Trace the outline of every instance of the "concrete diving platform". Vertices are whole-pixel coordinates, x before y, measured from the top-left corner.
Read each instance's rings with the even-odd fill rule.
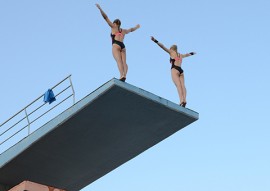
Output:
[[[182,107],[165,99],[127,83],[118,80],[114,78],[109,81],[76,103],[71,107],[44,125],[24,139],[0,155],[0,187],[10,188],[26,180],[28,180],[45,185],[56,187],[68,191],[78,191],[156,144],[183,128],[197,120],[200,115],[196,112]]]

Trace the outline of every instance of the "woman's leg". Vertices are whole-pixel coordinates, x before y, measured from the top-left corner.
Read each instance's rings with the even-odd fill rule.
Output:
[[[183,95],[183,102],[186,103],[186,95],[187,93],[184,80],[184,73],[180,74],[180,79],[181,87],[181,91]]]
[[[175,69],[171,69],[171,73],[172,79],[177,89],[180,101],[180,104],[183,103],[184,98],[183,95],[182,90],[181,92],[182,88],[181,90],[181,84],[179,75],[181,75],[178,73],[180,72]]]
[[[120,73],[120,78],[123,77],[124,73],[125,75],[124,70],[123,63],[121,53],[121,49],[119,45],[113,44],[112,49],[113,56],[117,63],[118,68]]]
[[[123,76],[124,77],[126,77],[128,70],[128,66],[126,62],[126,49],[125,48],[121,50],[121,56],[123,64],[124,71]]]

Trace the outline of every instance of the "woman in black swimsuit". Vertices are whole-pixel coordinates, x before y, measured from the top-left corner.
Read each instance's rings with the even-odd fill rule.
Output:
[[[186,90],[184,82],[184,72],[181,67],[183,57],[184,58],[196,54],[195,52],[191,52],[186,54],[182,54],[178,53],[176,45],[173,45],[169,48],[171,49],[166,48],[163,44],[159,42],[153,37],[150,39],[156,43],[165,51],[170,54],[170,63],[172,64],[171,69],[171,73],[172,79],[174,83],[176,86],[180,100],[180,106],[181,106],[185,107],[187,103],[186,100]]]
[[[112,52],[115,60],[116,60],[120,74],[120,80],[125,82],[128,69],[128,66],[126,62],[126,50],[125,46],[123,42],[125,34],[127,34],[136,30],[141,27],[140,26],[139,24],[132,28],[128,29],[124,29],[120,28],[121,24],[121,20],[117,19],[112,22],[110,20],[103,10],[101,8],[99,4],[96,4],[97,8],[99,9],[101,14],[105,20],[111,28],[112,48]]]

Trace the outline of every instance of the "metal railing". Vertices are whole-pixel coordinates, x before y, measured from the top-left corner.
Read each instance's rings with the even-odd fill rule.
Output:
[[[12,139],[15,136],[27,128],[27,134],[20,138],[15,140],[12,145],[16,144],[18,142],[29,135],[36,130],[42,126],[40,126],[36,129],[31,131],[31,127],[33,123],[34,123],[48,113],[67,100],[72,97],[73,99],[73,104],[75,104],[75,93],[73,85],[71,79],[71,74],[50,89],[57,92],[54,97],[57,98],[55,102],[56,104],[52,104],[49,108],[45,108],[45,111],[42,111],[42,113],[35,116],[33,115],[35,114],[40,110],[47,104],[48,106],[48,103],[43,102],[42,99],[44,97],[44,93],[36,99],[18,112],[0,125],[0,147],[5,143]],[[0,153],[5,152],[0,149]],[[22,125],[22,128],[17,126]],[[60,90],[56,91],[58,87]],[[12,123],[11,126],[7,124]],[[12,146],[9,146],[6,150]],[[15,120],[14,124],[12,122]],[[72,92],[68,92],[68,91],[68,90]],[[56,97],[60,97],[59,99]],[[65,84],[68,83],[68,85]],[[30,118],[33,117],[33,119]]]

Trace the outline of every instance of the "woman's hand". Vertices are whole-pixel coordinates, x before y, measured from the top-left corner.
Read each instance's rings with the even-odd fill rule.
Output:
[[[157,40],[152,36],[151,35],[151,40],[155,42]]]
[[[99,4],[96,4],[97,7],[100,11],[101,8]]]

